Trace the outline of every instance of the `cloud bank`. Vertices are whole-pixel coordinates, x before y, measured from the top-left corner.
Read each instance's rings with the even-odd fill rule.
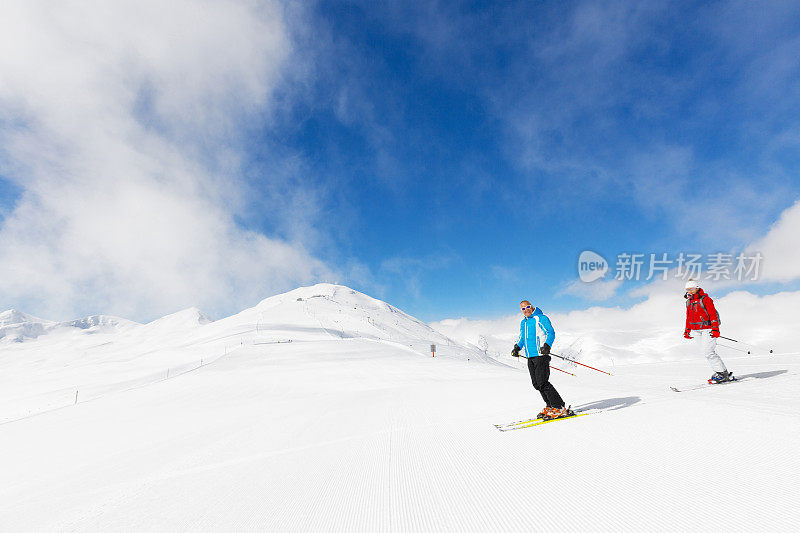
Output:
[[[100,311],[142,320],[196,304],[216,314],[241,308],[266,295],[331,276],[330,269],[298,243],[248,229],[236,221],[248,209],[247,184],[241,179],[243,138],[251,120],[268,121],[274,95],[292,51],[284,10],[277,2],[178,1],[170,2],[12,2],[0,19],[0,49],[13,52],[0,55],[0,177],[14,183],[21,193],[0,226],[0,301],[57,319]],[[286,199],[277,194],[266,208],[280,211]]]
[[[750,253],[760,252],[764,258],[764,263],[762,273],[762,279],[769,281],[787,282],[800,278],[800,248],[798,244],[800,240],[800,200],[791,207],[783,212],[779,219],[765,236],[748,247]]]

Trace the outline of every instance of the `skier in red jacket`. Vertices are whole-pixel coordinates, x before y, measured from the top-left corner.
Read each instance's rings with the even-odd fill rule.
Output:
[[[688,339],[699,339],[702,351],[711,366],[714,373],[708,381],[710,384],[736,380],[732,373],[728,371],[723,361],[716,352],[716,340],[720,335],[720,320],[712,299],[700,287],[698,282],[690,279],[685,286],[685,293],[687,316],[684,337]]]

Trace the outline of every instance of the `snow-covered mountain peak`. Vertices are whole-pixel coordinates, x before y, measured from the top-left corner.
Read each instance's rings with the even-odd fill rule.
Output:
[[[301,287],[263,300],[254,308],[263,314],[276,307],[288,305],[293,306],[301,305],[306,312],[315,314],[324,313],[339,313],[351,310],[359,312],[379,312],[401,313],[410,319],[418,321],[384,301],[372,297],[346,286],[327,283],[322,283],[311,286]]]
[[[388,341],[404,345],[419,353],[430,353],[430,345],[460,357],[483,357],[483,353],[475,348],[457,343],[436,331],[426,324],[387,303],[342,285],[322,283],[311,286],[298,288],[291,291],[262,300],[257,306],[220,322],[230,327],[255,322],[257,331],[261,337],[273,340],[300,340],[361,339]]]
[[[191,307],[165,316],[148,323],[143,327],[149,330],[169,330],[180,331],[197,327],[210,323],[212,320],[197,307]]]
[[[87,317],[61,323],[57,326],[71,327],[92,332],[102,331],[104,332],[123,331],[141,325],[139,323],[123,318],[107,315],[93,315]]]
[[[301,301],[313,298],[320,298],[335,299],[337,295],[347,293],[357,293],[354,290],[344,286],[327,283],[320,283],[314,285],[301,287],[276,295],[266,298],[259,303],[256,307],[272,307],[277,304],[292,301]]]
[[[256,309],[263,312],[281,305],[303,302],[313,306],[315,302],[325,301],[347,307],[355,308],[388,309],[392,308],[390,305],[346,286],[327,283],[321,283],[315,285],[302,287],[280,294],[266,298],[257,304]]]
[[[0,312],[0,327],[12,325],[29,323],[52,324],[52,322],[27,314],[12,308],[6,311]]]
[[[43,336],[55,335],[59,338],[63,335],[68,335],[76,332],[89,334],[100,333],[116,333],[126,331],[141,324],[119,317],[104,315],[95,315],[64,322],[56,322],[45,320],[11,309],[0,314],[0,337],[3,341],[16,343],[36,340]]]

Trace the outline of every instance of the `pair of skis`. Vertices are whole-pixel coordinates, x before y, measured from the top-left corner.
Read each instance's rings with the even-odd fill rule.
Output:
[[[506,424],[495,424],[495,427],[500,431],[508,431],[521,429],[538,426],[546,424],[575,418],[592,414],[592,412],[576,412],[572,415],[553,419],[532,419],[519,421]]]
[[[683,392],[695,390],[712,387],[717,387],[750,380],[750,377],[740,378],[736,378],[730,381],[723,382],[719,383],[703,383],[703,384],[678,387],[671,386],[670,389],[675,392]]]
[[[577,411],[572,415],[548,420],[540,419],[530,419],[504,424],[496,424],[494,425],[498,430],[503,432],[539,426],[546,424],[598,413],[603,411],[595,411],[583,412]],[[713,387],[717,387],[743,381],[747,381],[753,378],[749,377],[748,377],[720,383],[704,383],[702,384],[678,387],[671,386],[670,389],[675,392],[683,392]]]

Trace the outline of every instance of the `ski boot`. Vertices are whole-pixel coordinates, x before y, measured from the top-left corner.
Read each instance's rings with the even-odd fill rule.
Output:
[[[555,418],[556,417],[556,413],[558,410],[557,408],[545,407],[542,412],[540,417],[542,420],[551,420]]]
[[[565,417],[574,416],[575,414],[570,407],[564,407],[558,408],[547,408],[547,414],[542,418],[545,420],[552,420]]]
[[[723,372],[717,372],[708,379],[708,384],[715,384],[727,382],[736,380],[731,372],[725,371]]]
[[[546,406],[536,417],[537,419],[541,419],[545,417],[547,415],[550,408]]]

